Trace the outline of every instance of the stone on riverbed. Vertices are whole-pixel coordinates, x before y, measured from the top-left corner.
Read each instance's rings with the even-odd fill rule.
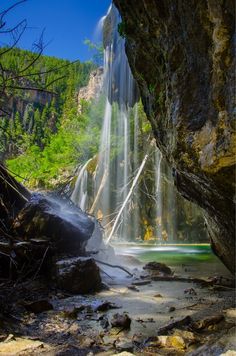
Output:
[[[20,212],[14,222],[14,229],[17,234],[18,235],[26,239],[39,238],[45,238],[56,251],[58,253],[69,254],[74,256],[84,254],[86,242],[92,235],[94,228],[94,221],[78,208],[39,194],[33,194],[30,200]]]
[[[5,356],[25,355],[27,354],[29,355],[38,352],[40,353],[39,349],[43,349],[44,347],[44,343],[40,341],[36,340],[32,340],[25,338],[13,337],[13,339],[3,342],[0,343],[0,355]]]
[[[161,274],[172,275],[173,273],[171,269],[166,265],[163,263],[161,263],[153,261],[146,264],[143,268],[143,269],[148,271],[151,274]]]
[[[61,260],[56,263],[56,282],[59,287],[69,292],[79,294],[84,294],[97,291],[101,289],[101,279],[99,269],[95,262],[92,258],[86,257],[77,257]]]
[[[45,311],[48,311],[53,309],[53,305],[47,300],[36,300],[38,301],[29,302],[25,302],[23,305],[26,310],[33,313],[37,314],[41,313]]]
[[[112,327],[122,327],[124,329],[129,329],[131,324],[131,320],[129,316],[125,313],[121,314],[117,313],[115,314],[114,314],[111,320],[111,323]]]

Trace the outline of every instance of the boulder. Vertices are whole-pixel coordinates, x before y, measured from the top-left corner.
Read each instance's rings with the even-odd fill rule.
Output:
[[[86,257],[77,257],[61,260],[56,263],[56,276],[55,274],[56,283],[59,287],[69,292],[79,294],[84,294],[100,290],[101,286],[101,279],[99,269],[95,262],[92,258]]]
[[[235,272],[235,168],[236,150],[234,109],[235,65],[234,45],[235,35],[234,21],[235,13],[233,0],[222,1],[172,0],[128,0],[113,0],[122,17],[119,28],[126,40],[126,51],[133,75],[138,84],[145,111],[150,122],[159,148],[163,156],[172,167],[176,187],[183,196],[203,208],[213,250],[231,272]]]
[[[74,206],[70,206],[58,200],[39,194],[33,194],[30,200],[20,212],[14,222],[14,230],[17,235],[27,240],[34,239],[46,239],[59,254],[69,254],[73,256],[85,254],[85,248],[86,242],[92,235],[94,227],[94,223],[87,214],[83,212],[78,208]]]

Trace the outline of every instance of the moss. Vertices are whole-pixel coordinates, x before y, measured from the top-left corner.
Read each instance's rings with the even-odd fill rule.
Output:
[[[121,37],[124,38],[126,37],[125,27],[125,23],[123,21],[119,23],[117,27],[118,32]]]

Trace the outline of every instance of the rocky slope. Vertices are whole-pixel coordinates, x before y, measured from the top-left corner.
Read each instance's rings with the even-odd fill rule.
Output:
[[[113,0],[122,15],[122,21],[119,27],[120,34],[126,38],[126,50],[133,74],[138,83],[146,112],[151,123],[159,148],[172,166],[177,188],[186,198],[195,202],[205,210],[206,221],[213,249],[226,266],[233,272],[235,271],[234,209],[235,157],[235,123],[233,119],[234,81],[234,59],[233,46],[234,24],[234,4],[232,0],[177,0],[139,0]]]
[[[82,104],[83,100],[86,101],[90,101],[94,99],[97,99],[101,93],[102,89],[103,79],[103,67],[100,67],[91,72],[91,73],[89,77],[89,81],[87,86],[80,88],[77,99],[78,105],[78,111],[80,114],[83,110],[83,106]]]

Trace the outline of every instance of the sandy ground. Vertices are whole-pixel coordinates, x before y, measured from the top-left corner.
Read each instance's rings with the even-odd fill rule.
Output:
[[[110,355],[129,352],[135,355],[222,355],[227,352],[226,356],[236,355],[235,320],[236,314],[233,308],[235,300],[233,290],[229,288],[202,287],[194,283],[180,282],[151,281],[138,261],[125,256],[122,264],[129,264],[128,268],[135,275],[131,277],[121,270],[103,266],[103,281],[109,286],[109,290],[103,290],[95,295],[85,296],[67,296],[59,291],[51,293],[48,297],[53,306],[53,310],[39,314],[28,313],[20,311],[13,325],[10,319],[2,329],[2,335],[3,342],[0,343],[0,355],[86,355],[90,356],[94,354],[103,355]],[[184,338],[185,345],[163,346],[157,344],[148,348],[146,341],[151,336],[156,337],[160,328],[190,315],[192,322],[216,315],[223,315],[223,320],[204,329],[194,334],[196,339],[190,346]],[[111,326],[111,319],[115,313],[121,314],[126,313],[131,319],[130,329],[115,328]],[[113,304],[119,308],[102,311],[96,311],[97,307],[107,301]],[[175,333],[183,335],[185,328],[173,328]],[[189,275],[189,271],[182,270],[182,274]],[[3,336],[8,336],[7,341]]]

